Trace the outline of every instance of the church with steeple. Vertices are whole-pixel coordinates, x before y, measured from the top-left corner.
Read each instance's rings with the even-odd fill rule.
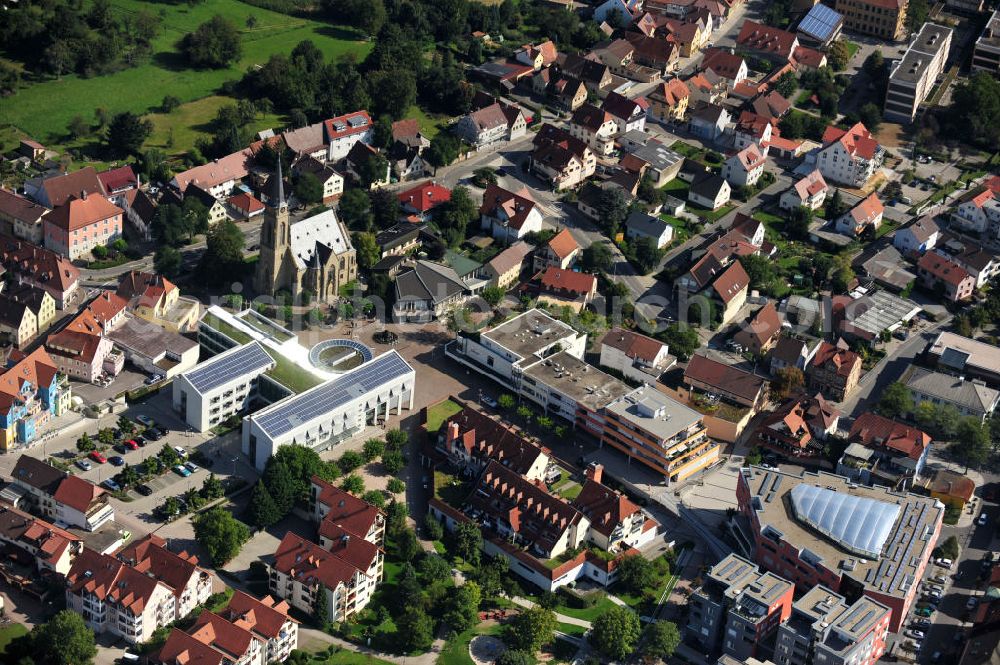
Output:
[[[267,213],[261,231],[260,254],[255,277],[255,289],[258,294],[274,295],[283,290],[296,296],[307,290],[316,299],[326,302],[336,299],[342,286],[357,278],[356,252],[351,243],[348,231],[332,209],[291,223],[284,191],[280,159],[277,171],[278,190],[277,199]]]

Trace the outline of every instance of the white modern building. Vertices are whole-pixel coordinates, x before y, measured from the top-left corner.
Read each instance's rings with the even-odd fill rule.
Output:
[[[1000,73],[1000,10],[995,10],[989,19],[982,33],[975,42],[971,66],[972,72],[984,71],[995,75]]]
[[[882,165],[885,155],[885,150],[863,124],[859,122],[846,131],[831,125],[825,131],[822,139],[823,147],[816,153],[816,165],[826,181],[830,181],[854,187],[860,187],[870,179]]]
[[[921,103],[929,96],[938,78],[944,71],[950,49],[952,30],[946,27],[926,22],[901,59],[892,69],[889,78],[884,107],[884,116],[889,119],[905,122],[912,122]]]
[[[324,121],[324,133],[328,146],[326,159],[330,162],[335,162],[347,156],[353,146],[360,141],[366,144],[370,144],[372,139],[374,126],[367,111],[363,110],[329,119]]]
[[[244,411],[256,392],[257,380],[260,375],[276,366],[276,362],[259,342],[254,341],[219,354],[201,363],[195,368],[177,377],[173,382],[173,408],[182,415],[187,423],[198,431],[205,431]]]
[[[262,471],[267,461],[282,445],[305,445],[315,449],[324,450],[362,430],[367,425],[388,417],[393,408],[399,415],[404,407],[412,409],[416,375],[413,369],[396,351],[389,351],[339,376],[307,390],[280,400],[244,419],[242,430],[242,449],[256,468]]]

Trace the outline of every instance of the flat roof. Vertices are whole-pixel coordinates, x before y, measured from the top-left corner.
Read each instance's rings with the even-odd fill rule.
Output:
[[[923,25],[919,34],[909,47],[900,61],[893,69],[890,75],[890,82],[897,81],[908,83],[915,83],[923,77],[932,59],[936,57],[945,44],[950,45],[951,29],[928,22]]]
[[[933,499],[913,494],[900,494],[883,487],[856,486],[846,478],[826,472],[804,472],[800,475],[778,470],[767,470],[760,467],[750,467],[741,470],[743,480],[750,488],[751,504],[756,513],[764,537],[782,539],[800,550],[799,557],[813,565],[822,563],[827,569],[852,578],[867,589],[889,596],[903,597],[917,580],[918,567],[930,557],[930,539],[943,518],[944,507]],[[792,504],[792,491],[800,487],[825,489],[832,495],[841,495],[895,506],[895,511],[884,510],[884,517],[893,519],[882,539],[880,530],[878,540],[881,544],[878,557],[862,556],[849,550],[832,538],[821,534],[809,524],[799,519]],[[875,522],[873,529],[883,528]]]
[[[107,334],[111,340],[130,351],[151,359],[157,358],[169,352],[180,355],[198,346],[198,343],[181,334],[169,331],[158,325],[136,318],[128,318],[123,326]]]
[[[199,393],[203,394],[242,376],[252,373],[259,373],[277,364],[259,343],[255,341],[245,345],[228,350],[205,361],[183,375]]]
[[[879,290],[858,300],[867,302],[870,306],[861,313],[849,321],[853,326],[876,335],[901,323],[909,320],[922,310],[922,306],[911,300],[895,295],[883,290]]]
[[[702,414],[672,399],[654,387],[644,385],[620,397],[606,406],[606,410],[663,440],[668,440],[685,431],[702,420]]]
[[[1000,375],[1000,348],[949,332],[940,332],[928,348],[927,352],[932,355],[940,357],[940,362],[957,371],[963,371],[966,366],[976,368]]]
[[[524,376],[529,376],[594,411],[606,406],[611,401],[630,391],[630,387],[616,378],[564,351],[560,351],[540,362],[534,364],[524,371]]]
[[[482,337],[522,358],[526,358],[567,337],[578,334],[573,328],[538,309],[532,309],[503,323],[487,332],[481,334]]]
[[[396,351],[388,351],[380,356],[334,379],[294,396],[280,401],[254,414],[252,418],[266,435],[275,438],[290,431],[299,426],[320,418],[335,409],[378,389],[389,381],[401,378],[414,371]]]
[[[996,9],[991,15],[982,33],[976,41],[976,47],[986,47],[992,49],[1000,49],[1000,9]]]

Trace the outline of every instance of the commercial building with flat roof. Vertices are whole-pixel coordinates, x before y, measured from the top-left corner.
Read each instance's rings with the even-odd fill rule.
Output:
[[[835,0],[834,9],[844,17],[843,28],[848,31],[870,35],[890,41],[903,41],[906,36],[906,18],[907,0]]]
[[[861,487],[841,476],[825,472],[806,472],[801,475],[754,466],[742,469],[738,478],[737,494],[740,510],[750,521],[755,547],[754,559],[763,567],[787,578],[804,588],[821,585],[849,596],[862,594],[891,609],[890,631],[899,632],[919,590],[919,584],[940,534],[945,506],[929,497],[900,493],[881,487]]]
[[[604,430],[601,440],[602,445],[607,444],[662,474],[668,482],[682,480],[719,460],[720,446],[708,437],[701,414],[675,400],[653,387],[644,385],[620,397],[607,405],[604,411]]]
[[[890,615],[890,608],[864,595],[851,605],[843,596],[823,586],[815,586],[807,591],[793,606],[790,618],[778,628],[773,661],[779,665],[806,665],[810,663],[823,663],[827,665],[874,665],[885,651]]]
[[[1000,386],[1000,348],[950,332],[940,332],[925,350],[927,355],[940,371],[959,375],[969,378],[979,378],[992,385]]]
[[[983,32],[975,42],[971,64],[972,72],[983,71],[993,74],[1000,73],[1000,9],[993,12],[984,28]]]
[[[933,88],[938,77],[943,73],[948,58],[952,36],[952,29],[928,22],[922,28],[901,59],[891,70],[884,105],[884,114],[886,118],[906,122],[912,122],[919,106],[928,96]]]

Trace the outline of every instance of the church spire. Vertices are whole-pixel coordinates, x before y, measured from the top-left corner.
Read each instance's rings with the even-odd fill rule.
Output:
[[[285,201],[283,185],[283,180],[281,159],[281,155],[279,150],[277,161],[278,194],[278,200],[277,207],[281,208],[285,206]]]

